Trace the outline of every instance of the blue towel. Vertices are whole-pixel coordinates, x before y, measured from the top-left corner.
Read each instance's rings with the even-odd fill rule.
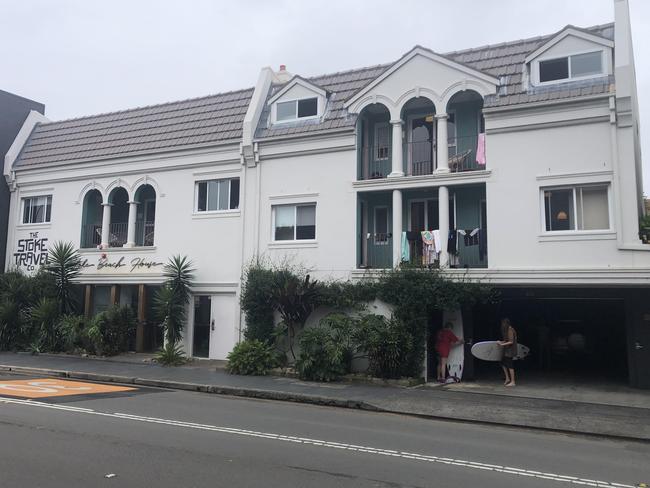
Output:
[[[409,243],[407,237],[407,232],[403,231],[401,235],[401,258],[402,262],[409,262],[410,260],[410,250]]]

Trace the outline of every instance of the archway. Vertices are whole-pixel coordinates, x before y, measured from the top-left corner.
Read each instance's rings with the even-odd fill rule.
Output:
[[[392,129],[390,123],[390,111],[384,104],[376,103],[367,106],[360,113],[357,124],[358,146],[358,179],[369,179],[384,178],[391,172],[392,158]]]
[[[128,228],[129,200],[128,192],[122,187],[117,187],[110,192],[108,200],[111,205],[111,213],[109,233],[109,241],[108,243],[110,247],[122,247],[127,241]]]
[[[156,202],[156,193],[154,187],[148,184],[139,187],[135,194],[135,201],[138,202],[136,218],[135,243],[138,246],[154,246],[155,226]]]
[[[401,117],[404,122],[404,130],[406,137],[404,164],[406,175],[423,175],[432,174],[435,168],[436,154],[436,132],[435,105],[429,100],[422,97],[409,99],[402,108]]]
[[[81,244],[81,248],[95,248],[101,244],[102,212],[102,195],[98,190],[92,189],[86,193],[83,200],[82,215]]]
[[[447,103],[448,124],[448,145],[449,167],[451,172],[458,172],[484,169],[486,164],[485,157],[485,147],[484,130],[484,122],[482,113],[483,99],[480,94],[472,90],[467,90],[455,93]]]

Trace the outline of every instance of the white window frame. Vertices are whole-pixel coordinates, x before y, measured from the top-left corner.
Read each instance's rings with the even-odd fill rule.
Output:
[[[318,234],[317,217],[317,202],[302,202],[298,203],[283,203],[273,204],[271,210],[272,217],[271,222],[271,242],[281,244],[304,243],[313,243],[317,241]],[[276,220],[276,209],[279,207],[294,207],[294,231],[292,240],[275,240],[276,228],[275,224]],[[296,239],[297,225],[297,207],[314,206],[314,239]]]
[[[447,137],[448,155],[452,156],[457,154],[458,150],[458,124],[456,109],[452,110],[447,111],[448,118],[446,119],[447,125]],[[454,144],[449,143],[450,139],[449,128],[449,116],[453,116],[454,122],[453,126],[454,128],[454,132],[453,136]],[[434,130],[438,130],[434,123]],[[455,148],[452,155],[451,148]],[[434,120],[438,120],[439,124],[439,118]]]
[[[590,234],[599,234],[614,232],[613,222],[612,201],[612,188],[610,182],[602,182],[600,183],[591,183],[540,187],[541,234],[545,236]],[[586,230],[577,228],[578,219],[577,192],[578,188],[581,190],[585,188],[605,188],[607,195],[608,221],[608,228],[602,229],[592,229]],[[573,218],[576,228],[568,230],[546,230],[546,209],[545,192],[556,190],[572,190],[573,202]],[[582,219],[583,224],[584,226],[584,219]]]
[[[19,225],[28,226],[35,226],[47,224],[50,224],[52,219],[52,210],[53,198],[52,194],[41,194],[37,195],[30,195],[21,197],[20,204],[20,216]],[[44,220],[41,222],[24,222],[25,214],[25,200],[32,200],[38,198],[46,198],[46,206],[44,212]],[[46,221],[47,217],[47,199],[49,199],[50,207],[50,219]],[[30,203],[30,221],[31,219],[32,207]]]
[[[320,117],[322,106],[322,102],[321,97],[316,94],[308,96],[294,99],[284,100],[279,100],[274,103],[272,108],[273,112],[273,120],[275,124],[281,124],[291,122],[316,119]],[[317,109],[316,114],[312,116],[302,117],[298,117],[298,102],[303,100],[307,100],[309,99],[316,99]],[[292,103],[292,101],[295,105],[295,117],[279,120],[277,116],[277,108],[278,104]]]
[[[199,215],[220,213],[233,212],[238,212],[241,205],[241,181],[239,177],[230,177],[226,178],[213,178],[196,180],[194,183],[194,213]],[[228,188],[228,206],[230,207],[231,188],[232,182],[235,179],[240,181],[240,201],[238,207],[233,209],[230,208],[226,209],[209,210],[207,209],[209,198],[208,194],[209,190],[209,185],[206,185],[206,210],[199,210],[199,185],[202,183],[207,183],[213,181],[217,181],[217,182],[226,180],[229,181]],[[217,202],[220,200],[217,196]]]
[[[556,55],[537,59],[534,62],[534,80],[536,86],[544,86],[588,79],[593,79],[603,77],[608,75],[606,52],[606,49],[589,49],[591,50],[586,50],[568,53],[560,56]],[[599,51],[601,55],[601,73],[576,77],[572,77],[571,57],[586,54],[594,53]],[[568,58],[568,76],[569,77],[557,80],[551,80],[543,82],[540,81],[540,63],[546,61],[558,60],[558,59]]]
[[[389,207],[385,205],[374,206],[373,213],[373,231],[374,239],[373,241],[374,245],[379,245],[381,246],[388,245],[389,241],[388,235],[390,234],[390,214]],[[385,241],[378,241],[377,238],[378,233],[377,230],[377,221],[378,223],[377,215],[377,211],[381,209],[386,209],[386,226]]]

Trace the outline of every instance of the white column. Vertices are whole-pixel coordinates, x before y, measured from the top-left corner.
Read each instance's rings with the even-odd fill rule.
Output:
[[[109,203],[102,203],[103,212],[102,215],[101,243],[101,248],[108,248],[110,244],[110,232],[111,212],[111,208],[113,204]]]
[[[447,186],[441,186],[438,190],[439,222],[439,229],[441,245],[440,260],[440,268],[447,267],[449,263],[449,257],[447,248],[449,231],[449,192]]]
[[[135,244],[136,222],[138,201],[128,201],[129,207],[128,221],[127,236],[127,241],[123,247],[130,248],[135,247],[136,243]]]
[[[442,173],[449,172],[448,149],[448,140],[447,121],[448,115],[444,113],[434,115],[437,121],[437,167],[436,171]]]
[[[393,262],[393,267],[398,266],[401,262],[401,247],[402,225],[402,194],[401,190],[393,190],[392,207],[392,228]]]
[[[402,122],[401,118],[396,120],[391,120],[392,128],[392,170],[388,177],[395,177],[404,176],[403,165],[402,133]]]

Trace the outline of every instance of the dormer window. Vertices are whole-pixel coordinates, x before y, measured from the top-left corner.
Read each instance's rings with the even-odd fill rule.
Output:
[[[318,100],[316,96],[312,98],[308,98],[277,103],[276,112],[276,120],[279,122],[289,121],[298,119],[315,117],[318,113]]]
[[[603,73],[602,51],[592,52],[572,55],[558,58],[539,61],[539,82],[543,83],[566,80],[577,79],[600,75]]]

